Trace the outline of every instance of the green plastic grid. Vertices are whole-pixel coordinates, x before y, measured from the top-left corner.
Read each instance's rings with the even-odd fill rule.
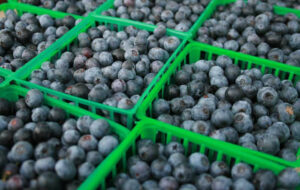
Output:
[[[126,172],[127,163],[127,159],[131,156],[136,154],[136,142],[140,139],[149,139],[155,142],[166,144],[175,139],[177,141],[182,143],[185,149],[185,156],[193,152],[199,152],[207,155],[210,161],[223,160],[230,166],[237,163],[242,162],[246,163],[252,166],[255,173],[259,169],[268,169],[272,171],[277,175],[282,170],[287,167],[261,158],[251,154],[248,154],[240,147],[229,144],[224,144],[217,140],[194,133],[165,123],[147,118],[137,123],[136,127],[132,130],[128,136],[110,156],[110,158],[105,160],[101,166],[94,172],[98,174],[94,178],[90,177],[79,187],[79,190],[83,190],[100,188],[103,190],[110,186],[113,180],[118,173],[122,172]]]
[[[257,57],[219,48],[209,45],[201,43],[196,42],[192,42],[186,46],[186,47],[172,64],[168,70],[152,90],[140,107],[137,114],[137,119],[143,119],[148,117],[152,117],[152,102],[160,97],[164,97],[164,90],[166,86],[170,84],[172,76],[176,74],[177,71],[181,69],[182,65],[187,64],[191,64],[196,62],[200,59],[210,60],[214,60],[220,55],[225,55],[229,57],[233,60],[234,64],[238,65],[241,69],[245,69],[258,68],[264,73],[269,73],[274,75],[280,77],[281,80],[287,79],[295,83],[300,80],[300,68],[288,65],[284,65],[280,63],[263,59]],[[300,166],[300,148],[298,151],[297,156],[298,160],[294,162],[290,161],[287,161],[281,158],[260,152],[244,148],[247,153],[254,155],[256,155],[280,164],[293,167]],[[224,142],[220,142],[226,147],[226,145],[231,143]]]
[[[188,37],[192,35],[204,22],[210,15],[210,14],[208,13],[213,12],[209,10],[214,10],[213,8],[215,3],[214,0],[211,0],[209,4],[207,5],[202,13],[197,20],[187,32],[183,32],[175,30],[176,29],[169,29],[167,30],[177,31],[177,32],[183,34],[181,35],[185,35]],[[114,1],[116,0],[109,0],[103,4],[92,13],[93,16],[97,16],[101,14],[102,12],[107,10],[111,8],[114,8]],[[126,19],[120,18],[120,19],[125,21],[131,19]],[[141,23],[143,23],[142,21]],[[146,24],[145,22],[144,24]]]
[[[117,135],[119,137],[120,141],[120,142],[124,141],[129,134],[129,130],[122,126],[114,122],[90,112],[67,103],[63,102],[60,101],[46,95],[44,97],[44,104],[51,107],[57,107],[61,108],[66,111],[68,117],[73,117],[77,118],[81,116],[87,115],[92,117],[94,119],[105,119],[110,125],[113,133]],[[26,96],[28,89],[13,85],[12,85],[5,88],[0,89],[0,97],[6,99],[10,101],[15,102],[20,98],[24,98]],[[91,179],[95,179],[98,175],[99,167],[101,170],[102,166],[101,165],[107,163],[106,159],[108,159],[112,156],[108,155],[95,169],[95,173],[94,171],[86,180],[90,181]],[[82,182],[85,183],[87,182]]]
[[[0,12],[5,11],[11,9],[15,10],[18,14],[19,15],[21,15],[26,12],[31,13],[36,15],[40,15],[47,14],[54,18],[62,18],[68,15],[72,15],[75,19],[79,19],[83,18],[83,17],[76,15],[65,13],[50,10],[26,4],[21,3],[9,2],[10,3],[6,3],[0,4]],[[30,65],[35,64],[36,61],[40,59],[38,58],[44,56],[48,53],[54,50],[52,49],[56,47],[53,44],[47,48],[42,52],[38,55],[33,58],[18,70],[14,72],[1,68],[0,69],[0,75],[6,76],[6,80],[2,83],[1,82],[0,87],[3,87],[8,85],[18,71],[27,65]]]
[[[75,27],[57,41],[55,43],[56,49],[52,49],[51,51],[48,51],[46,55],[40,56],[39,55],[38,60],[21,68],[14,74],[13,79],[17,84],[31,88],[36,88],[44,92],[55,96],[64,101],[69,101],[73,102],[77,105],[84,105],[88,107],[91,112],[95,113],[99,113],[99,111],[104,110],[109,112],[109,118],[114,121],[118,115],[126,116],[127,122],[126,126],[132,129],[135,118],[135,115],[144,98],[145,98],[159,79],[167,69],[171,63],[176,57],[184,47],[188,40],[186,36],[170,30],[167,31],[167,35],[172,36],[178,37],[181,41],[181,43],[166,62],[162,68],[152,81],[148,87],[144,91],[136,105],[131,109],[127,110],[113,107],[105,105],[100,103],[94,102],[81,98],[73,96],[47,88],[34,84],[24,80],[28,77],[33,70],[40,68],[43,62],[49,60],[59,57],[65,49],[69,49],[71,43],[76,43],[77,37],[79,33],[86,31],[89,27],[94,26],[97,24],[102,24],[108,26],[112,31],[116,25],[118,30],[123,30],[124,27],[132,25],[139,29],[147,30],[148,31],[153,32],[156,27],[157,26],[145,24],[134,21],[128,20],[125,21],[118,18],[103,16],[89,16],[84,19]]]

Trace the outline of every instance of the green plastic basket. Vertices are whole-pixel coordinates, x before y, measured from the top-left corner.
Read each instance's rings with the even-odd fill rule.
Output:
[[[268,169],[277,174],[286,167],[247,153],[240,147],[228,144],[224,144],[217,140],[175,127],[165,123],[151,119],[145,119],[137,123],[137,125],[113,153],[111,153],[110,158],[105,160],[101,166],[96,169],[97,176],[89,177],[79,188],[79,190],[95,189],[99,187],[103,190],[111,185],[116,175],[121,172],[126,172],[127,163],[127,159],[131,156],[136,154],[136,148],[137,140],[142,139],[149,139],[155,142],[166,144],[175,139],[177,141],[182,143],[185,149],[185,154],[188,155],[194,152],[199,152],[207,155],[210,161],[220,160],[224,160],[227,164],[231,166],[234,164],[241,162],[247,163],[253,167],[254,172],[260,169]]]
[[[189,30],[190,31],[185,32],[177,31],[177,32],[187,36],[188,37],[190,37],[203,23],[210,15],[209,13],[210,11],[208,10],[213,10],[212,6],[213,8],[214,6],[212,5],[216,2],[212,2],[215,0],[211,0],[211,1],[206,7],[202,13],[196,21]],[[114,0],[109,0],[103,4],[91,14],[94,15],[100,15],[102,12],[107,10],[111,8],[114,8]],[[128,20],[130,19],[121,19],[125,21]],[[177,30],[171,29],[168,30],[176,31]]]
[[[10,2],[8,3],[0,4],[0,12],[5,11],[11,9],[15,10],[20,17],[23,13],[31,13],[37,15],[41,15],[45,14],[49,15],[54,18],[62,18],[68,15],[70,15],[77,19],[83,18],[83,17],[76,15],[65,13],[50,10],[26,4],[20,3]],[[56,47],[53,44],[47,48],[42,52],[38,55],[25,64],[24,64],[23,68],[26,65],[31,65],[41,58],[38,57],[42,57],[44,56],[48,53],[54,50],[52,49]],[[15,72],[0,68],[0,76],[3,72],[7,79],[5,82],[0,84],[0,88],[1,87],[8,85],[12,78],[11,76],[14,76],[14,73],[18,72],[18,70]]]
[[[172,78],[181,67],[185,64],[191,64],[201,59],[210,60],[215,60],[217,56],[221,55],[225,55],[231,58],[236,65],[243,69],[259,68],[263,73],[269,73],[279,77],[282,80],[286,79],[290,80],[294,83],[300,80],[300,68],[287,65],[283,65],[283,64],[240,53],[215,47],[210,45],[205,44],[196,42],[191,42],[181,53],[177,58],[172,64],[169,69],[160,80],[153,89],[148,96],[144,101],[140,107],[137,114],[137,119],[143,119],[147,117],[152,117],[152,103],[154,100],[164,96],[164,90],[166,86],[170,84]],[[294,162],[284,160],[278,157],[267,154],[260,152],[246,149],[249,154],[257,155],[261,157],[284,165],[293,167],[300,166],[300,149],[297,155],[298,160]],[[229,143],[223,141],[224,147]]]
[[[195,38],[197,34],[198,29],[201,27],[204,22],[212,16],[217,9],[218,6],[225,5],[236,2],[238,0],[212,0],[212,1],[206,9],[204,14],[203,16],[204,18],[196,25],[198,26],[193,27],[191,33],[192,38]],[[300,10],[285,7],[277,6],[273,6],[274,10],[273,10],[275,14],[281,15],[285,15],[289,13],[293,13],[294,14],[298,17],[300,18]],[[247,2],[247,0],[243,0],[246,2]]]
[[[166,62],[163,67],[143,93],[137,103],[133,108],[129,110],[121,109],[105,105],[100,103],[89,101],[85,99],[73,96],[60,92],[37,85],[21,79],[26,79],[34,69],[40,68],[42,63],[45,61],[54,59],[60,56],[63,51],[69,49],[72,43],[77,43],[77,38],[78,34],[85,31],[92,26],[94,26],[97,24],[102,24],[108,26],[112,31],[116,25],[118,31],[123,30],[127,26],[133,25],[137,28],[153,32],[156,26],[152,25],[147,25],[134,21],[127,20],[125,21],[118,18],[103,16],[91,17],[93,16],[88,16],[75,27],[66,34],[55,43],[56,49],[47,52],[47,55],[39,56],[37,61],[32,64],[28,64],[17,71],[14,76],[14,81],[19,84],[28,88],[36,88],[44,92],[55,96],[64,101],[68,101],[75,102],[76,105],[84,105],[88,107],[91,112],[95,113],[99,113],[103,110],[109,112],[109,118],[114,121],[116,120],[116,116],[126,116],[127,126],[128,128],[132,128],[136,113],[138,108],[141,104],[143,100],[147,95],[172,62],[184,47],[187,41],[188,40],[184,36],[172,31],[167,31],[167,35],[172,36],[176,36],[182,41],[178,48],[177,48]]]
[[[79,108],[67,103],[57,100],[46,95],[44,97],[44,104],[50,107],[58,107],[66,111],[68,117],[70,117],[77,118],[81,116],[88,115],[92,117],[94,119],[100,119],[98,118],[105,119],[110,124],[112,131],[115,134],[119,137],[120,141],[124,141],[128,135],[129,134],[129,130],[122,126],[112,121],[106,119],[93,113],[87,111],[83,109]],[[25,97],[28,90],[18,86],[12,85],[5,88],[0,89],[0,97],[8,100],[12,102],[16,102],[19,98],[21,98]],[[90,181],[94,179],[98,176],[99,172],[99,168],[102,169],[101,165],[106,163],[106,161],[105,160],[110,158],[112,156],[108,155],[99,165],[95,170],[86,180]],[[86,182],[83,183],[86,184]]]

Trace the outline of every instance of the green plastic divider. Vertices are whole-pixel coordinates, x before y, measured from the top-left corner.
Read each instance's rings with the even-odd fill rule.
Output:
[[[214,10],[214,9],[216,2],[215,2],[212,0],[209,3],[197,20],[192,26],[189,30],[190,31],[184,32],[178,31],[176,32],[183,34],[181,35],[186,35],[186,37],[190,37],[204,22],[206,19],[210,17],[210,12],[211,14]],[[114,7],[114,0],[109,0],[103,4],[92,13],[90,13],[94,16],[102,15],[101,14],[102,12]],[[131,21],[130,19],[126,19],[120,18],[122,20],[125,22],[127,21]],[[176,31],[175,29],[167,29],[169,30]],[[141,23],[146,24],[146,23],[141,22]],[[118,18],[120,17],[116,17]]]
[[[1,77],[5,80],[0,83],[0,88],[2,88],[8,85],[9,85],[9,83],[11,80],[11,76],[13,72],[11,71],[0,67],[0,77]]]
[[[300,80],[300,68],[282,64],[277,62],[271,61],[253,56],[240,53],[215,47],[210,45],[205,44],[196,42],[191,42],[181,53],[177,58],[172,64],[168,70],[152,90],[140,107],[137,113],[137,119],[144,119],[148,117],[152,117],[152,105],[153,101],[161,97],[164,97],[164,90],[166,86],[170,84],[172,76],[176,74],[177,71],[181,69],[184,64],[192,64],[201,59],[208,60],[214,60],[220,55],[225,55],[229,57],[233,60],[234,64],[238,65],[242,69],[247,69],[256,68],[260,69],[264,73],[269,73],[279,77],[282,80],[287,79],[295,83]],[[247,154],[256,155],[261,157],[283,165],[288,166],[295,167],[300,166],[300,148],[297,155],[298,160],[294,162],[288,161],[278,157],[244,148]],[[225,148],[229,143],[225,142],[221,142]],[[184,132],[181,136],[185,136]]]
[[[68,15],[72,15],[75,19],[80,19],[84,17],[82,17],[77,15],[60,12],[50,10],[26,4],[13,2],[8,2],[10,3],[6,3],[0,4],[0,12],[5,11],[11,9],[15,10],[18,14],[18,15],[22,15],[24,13],[31,13],[37,15],[41,15],[45,14],[49,15],[54,18],[62,18]],[[10,71],[2,68],[0,68],[0,76],[5,76],[6,80],[0,84],[0,88],[9,85],[9,84],[14,78],[16,73],[24,67],[28,69],[28,65],[34,65],[40,58],[44,56],[55,48],[55,45],[52,44],[51,46],[46,49],[38,55],[25,64],[20,69],[15,72]]]
[[[156,27],[157,26],[145,24],[139,22],[127,20],[127,21],[118,18],[103,16],[89,16],[84,19],[75,27],[66,34],[61,38],[54,43],[52,49],[47,51],[47,54],[44,54],[37,59],[34,63],[28,64],[17,71],[14,75],[14,81],[18,84],[24,86],[28,88],[36,88],[46,93],[51,94],[57,96],[60,100],[67,101],[71,101],[76,103],[76,105],[84,105],[88,107],[90,111],[94,113],[98,113],[102,110],[109,112],[109,118],[115,122],[116,116],[126,116],[127,124],[125,125],[129,128],[132,128],[135,119],[135,115],[144,98],[146,97],[159,79],[165,72],[168,68],[172,62],[184,47],[188,40],[186,36],[181,34],[176,31],[168,30],[166,35],[178,37],[181,41],[181,43],[166,62],[162,68],[157,74],[148,87],[144,91],[136,105],[132,109],[128,110],[121,109],[105,105],[100,103],[89,101],[85,99],[73,96],[60,92],[37,85],[23,80],[27,78],[34,69],[40,68],[42,63],[46,61],[54,59],[60,56],[63,51],[69,49],[72,43],[77,43],[77,37],[80,33],[85,31],[89,28],[98,24],[102,24],[108,26],[112,31],[116,25],[118,31],[122,30],[127,26],[132,25],[139,29],[145,30],[153,32]]]
[[[68,117],[72,117],[71,116],[76,118],[81,116],[88,115],[92,117],[94,119],[105,119],[110,125],[113,133],[117,135],[122,143],[122,141],[124,141],[129,134],[129,130],[122,126],[114,122],[107,119],[85,110],[74,106],[70,104],[66,103],[45,95],[44,98],[44,104],[50,107],[57,107],[61,108],[66,111]],[[18,86],[12,85],[5,88],[0,89],[0,97],[8,100],[14,102],[21,98],[25,97],[27,93],[28,89],[22,88]],[[101,173],[101,168],[106,166],[100,166],[107,163],[106,159],[107,160],[110,160],[111,156],[112,155],[108,155],[95,169],[95,173],[94,171],[86,180],[88,182],[82,182],[85,184],[95,180],[98,181],[101,179],[96,177],[99,175],[99,171]]]
[[[210,161],[220,160],[224,160],[227,164],[231,166],[234,164],[241,162],[247,163],[253,167],[254,172],[260,169],[267,169],[272,171],[277,174],[286,167],[250,154],[246,154],[244,150],[240,147],[229,144],[224,144],[217,140],[194,133],[165,123],[147,118],[137,123],[137,125],[115,151],[111,153],[110,158],[105,160],[101,166],[94,172],[95,176],[90,176],[79,188],[79,190],[95,189],[99,187],[103,190],[110,186],[114,178],[119,172],[126,172],[127,160],[131,155],[136,155],[136,144],[139,139],[149,139],[155,142],[159,142],[163,144],[167,144],[173,139],[183,144],[185,149],[185,154],[187,155],[193,152],[199,152],[207,155]]]

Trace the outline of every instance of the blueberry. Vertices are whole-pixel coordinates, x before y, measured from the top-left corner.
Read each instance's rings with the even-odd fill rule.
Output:
[[[90,133],[97,138],[99,138],[99,139],[106,135],[110,132],[110,127],[109,123],[105,120],[101,119],[96,119],[98,120],[93,121],[89,128]]]
[[[300,179],[299,175],[294,169],[290,168],[286,168],[279,173],[278,178],[278,182],[280,187],[287,188],[296,188],[300,183]]]
[[[32,131],[28,129],[24,128],[19,129],[16,133],[15,133],[13,138],[14,140],[14,142],[23,141],[32,142],[33,140],[32,135]]]
[[[98,143],[96,138],[92,135],[84,135],[82,136],[81,136],[78,142],[78,145],[86,151],[96,150],[97,148],[97,143]]]
[[[56,173],[60,179],[65,180],[69,180],[73,179],[76,175],[76,170],[75,166],[71,161],[64,159],[60,160],[55,164],[55,169]]]
[[[167,156],[169,156],[174,153],[178,152],[179,153],[184,153],[184,149],[183,145],[177,142],[170,142],[170,143],[166,145],[164,154]]]
[[[68,159],[68,160],[72,161],[75,165],[82,164],[80,163],[84,162],[85,158],[85,153],[84,149],[79,146],[73,145],[74,146],[70,146],[67,150],[66,155]]]
[[[84,180],[85,179],[93,172],[95,168],[91,163],[87,162],[86,162],[82,164],[81,164],[78,169],[78,175],[80,180]]]
[[[72,118],[67,119],[63,124],[62,127],[64,132],[70,129],[70,130],[73,129],[75,130],[76,128],[76,120]]]
[[[14,175],[12,176],[7,180],[6,185],[6,189],[22,189],[23,187],[27,185],[26,182],[25,178],[20,175]]]
[[[31,90],[29,90],[26,95],[25,100],[27,106],[31,108],[33,108],[41,106],[41,105],[43,101],[43,95],[39,90],[33,89]]]
[[[225,135],[226,141],[229,142],[236,144],[239,138],[238,132],[233,128],[231,127],[227,127],[219,129],[220,133]]]
[[[299,49],[300,47],[300,33],[294,33],[293,35],[292,33],[290,40],[289,39],[289,44],[291,47],[291,48],[295,49]]]
[[[138,154],[140,158],[144,161],[148,161],[146,162],[152,161],[158,157],[159,152],[157,144],[156,144],[151,141],[143,141],[138,144]]]
[[[193,167],[197,174],[202,174],[200,173],[207,172],[209,170],[210,164],[208,158],[204,155],[200,153],[194,153],[189,156],[189,162],[192,167]]]
[[[153,111],[154,115],[158,116],[165,113],[169,113],[170,112],[170,108],[169,104],[166,100],[162,99],[158,99],[154,101],[153,106]]]
[[[129,179],[125,181],[121,188],[121,190],[125,190],[136,189],[142,189],[142,185],[140,184],[138,180],[134,179]]]
[[[10,147],[13,143],[13,139],[14,133],[13,131],[5,130],[1,132],[0,135],[0,144],[4,146]]]
[[[225,134],[220,131],[222,130],[213,130],[210,134],[209,136],[214,139],[221,140],[222,141],[226,141],[226,135]]]
[[[280,147],[280,143],[278,137],[271,134],[266,133],[267,134],[263,134],[262,138],[259,138],[257,141],[257,146],[258,150],[266,153],[274,155],[279,152]]]
[[[178,189],[178,187],[179,185],[177,181],[174,177],[170,176],[166,176],[166,177],[161,178],[159,182],[159,186],[161,189],[165,189],[174,190]]]
[[[179,164],[187,162],[187,158],[181,153],[177,153],[179,152],[175,153],[174,153],[170,155],[168,159],[168,163],[170,163],[173,168],[179,165]]]
[[[279,120],[287,124],[291,124],[295,120],[295,116],[294,111],[292,105],[291,105],[287,103],[281,103],[276,106],[276,112]]]
[[[236,179],[243,178],[247,180],[250,180],[252,177],[252,168],[248,165],[243,163],[239,163],[235,165],[234,165],[231,170],[231,174],[233,179]]]
[[[204,84],[202,84],[204,83],[198,80],[193,80],[195,81],[192,81],[187,84],[187,88],[189,95],[190,95],[195,98],[198,98],[202,96],[204,92],[205,88]]]
[[[226,66],[225,71],[224,73],[227,78],[229,81],[230,82],[236,81],[235,80],[240,74],[240,68],[236,65],[230,64]]]
[[[230,190],[232,187],[232,180],[230,178],[223,176],[219,176],[215,178],[212,183],[211,188],[213,190]]]
[[[234,126],[236,130],[240,133],[244,133],[251,132],[253,128],[253,122],[250,116],[251,115],[246,114],[242,112],[238,112],[240,113],[236,113],[234,116],[233,126]]]
[[[58,190],[63,189],[62,183],[61,182],[57,175],[53,172],[45,172],[38,177],[37,181],[37,185],[39,189],[45,189]]]
[[[8,130],[14,131],[14,132],[22,128],[24,125],[23,121],[19,118],[15,117],[16,118],[12,118],[10,121],[7,126]]]
[[[268,44],[264,42],[263,42],[259,44],[257,48],[257,52],[259,56],[263,56],[267,55],[268,51],[269,53],[270,48],[269,44]]]
[[[36,147],[34,151],[34,155],[36,159],[38,159],[48,157],[54,157],[56,153],[55,152],[55,147],[51,146],[47,143],[45,142],[41,142],[43,143],[39,143]]]
[[[275,48],[274,48],[270,50],[267,56],[268,56],[268,59],[279,62],[283,62],[284,60],[284,53],[281,49]],[[276,37],[278,38],[277,35]]]
[[[106,156],[108,155],[118,146],[119,142],[117,138],[113,136],[109,136],[109,135],[104,137],[99,141],[98,146],[98,150],[102,155]]]
[[[256,189],[274,189],[276,186],[276,177],[271,171],[265,170],[260,170],[254,174],[253,183]]]
[[[27,179],[31,179],[35,178],[36,175],[34,167],[35,166],[35,162],[32,160],[27,160],[23,162],[20,168],[20,174]]]
[[[86,162],[88,162],[95,166],[95,167],[99,165],[102,161],[103,160],[103,156],[97,151],[89,151],[86,156]]]
[[[208,122],[202,121],[201,120],[199,121],[194,122],[191,129],[193,132],[201,134],[207,136],[209,135],[212,129],[211,125]]]
[[[165,159],[161,158],[159,158],[155,160],[151,163],[151,172],[154,178],[159,179],[161,179],[163,177],[168,176],[170,175],[172,171],[172,167],[169,162],[168,163]]]
[[[212,176],[217,177],[215,176],[227,175],[229,172],[229,168],[225,162],[221,161],[216,161],[212,163],[210,168],[210,172]]]
[[[93,121],[94,121],[91,117],[86,115],[86,116],[79,117],[76,124],[77,128],[80,132],[85,134],[88,133],[89,133],[89,128]]]
[[[275,136],[278,137],[278,138],[280,142],[281,143],[285,142],[290,136],[290,130],[289,128],[285,123],[281,122],[275,122],[277,123],[273,123],[266,131],[266,132]]]
[[[106,88],[102,86],[98,85],[96,85],[96,86],[92,88],[88,95],[88,99],[92,101],[99,102],[101,102],[105,100],[108,96],[108,92]]]
[[[40,25],[44,28],[47,28],[54,25],[54,22],[52,18],[48,15],[42,15],[39,17],[39,21]]]
[[[97,38],[93,40],[91,44],[91,47],[94,51],[99,52],[105,51],[108,50],[108,45],[106,41],[104,39],[100,38]]]
[[[244,94],[241,88],[235,85],[233,85],[228,88],[227,89],[225,92],[225,96],[226,100],[232,103],[236,102],[244,97]]]
[[[31,144],[25,141],[20,141],[16,143],[15,143],[8,155],[8,158],[10,158],[10,160],[17,162],[22,162],[29,159],[33,156],[33,148]]]
[[[127,98],[122,98],[118,103],[117,107],[123,109],[131,109],[134,105],[132,101],[133,100],[131,100]]]
[[[80,137],[80,133],[77,131],[73,129],[70,129],[66,130],[63,134],[62,138],[64,142],[70,145],[76,144],[78,141]]]
[[[145,162],[141,161],[139,161],[134,164],[130,166],[129,171],[130,175],[134,178],[140,181],[141,182],[145,181],[145,180],[149,179],[150,175],[150,169],[149,165]]]
[[[12,47],[14,43],[14,39],[11,33],[12,32],[10,32],[6,30],[1,30],[0,33],[0,41],[1,47],[5,48],[3,49],[8,49]]]
[[[52,135],[51,130],[49,126],[46,122],[39,122],[36,126],[33,131],[33,139],[37,142],[45,141],[46,140],[50,139]]]
[[[257,101],[265,106],[267,106],[267,107],[275,105],[278,101],[278,94],[273,88],[269,87],[264,87],[260,89],[259,88],[257,95]]]
[[[23,108],[21,109],[16,112],[16,116],[26,122],[30,120],[31,112],[28,108]]]
[[[278,155],[285,160],[292,161],[296,161],[297,159],[295,152],[291,149],[286,148],[282,148],[284,149],[281,149]]]
[[[55,165],[55,160],[51,157],[47,157],[39,159],[35,162],[34,169],[37,174],[39,174],[43,173],[47,171],[52,171],[54,169]]]
[[[230,125],[233,121],[233,115],[231,111],[230,110],[222,109],[217,109],[212,113],[211,120],[212,124],[216,126],[217,127],[221,127]]]
[[[40,107],[34,108],[32,111],[31,117],[32,121],[37,122],[41,122],[46,121],[49,113],[49,108],[46,107],[46,106],[42,106]]]
[[[262,116],[258,118],[256,125],[258,127],[261,129],[265,129],[269,128],[272,124],[272,121],[270,117],[268,116]]]
[[[117,188],[121,188],[125,182],[129,179],[129,176],[125,173],[121,173],[117,174],[114,180],[114,184]]]
[[[241,178],[233,182],[233,190],[253,190],[255,189],[254,185],[245,179],[243,178]]]
[[[167,37],[167,38],[164,42],[164,49],[170,52],[171,52],[175,51],[178,46],[180,45],[180,41],[177,37],[171,36],[172,37]]]

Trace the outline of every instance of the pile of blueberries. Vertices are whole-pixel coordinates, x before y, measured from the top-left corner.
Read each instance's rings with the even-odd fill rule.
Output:
[[[280,16],[274,13],[272,5],[254,0],[249,1],[246,4],[243,0],[239,0],[235,3],[218,7],[211,19],[208,19],[198,31],[197,40],[215,46],[252,55],[295,66],[300,66],[300,19],[295,15],[290,13],[284,16]]]
[[[271,74],[262,74],[260,70],[256,68],[248,70],[241,70],[238,66],[233,64],[232,60],[226,56],[222,55],[217,57],[215,61],[200,60],[193,64],[186,64],[173,76],[172,83],[165,87],[164,99],[158,99],[153,102],[153,116],[159,120],[204,135],[220,140],[225,141],[270,154],[279,156],[287,160],[293,161],[297,160],[296,154],[300,147],[300,81],[294,87],[291,81],[287,80],[282,81],[277,77]]]
[[[43,15],[37,16],[33,14],[29,13],[25,13],[20,16],[13,10],[10,9],[5,12],[5,17],[0,19],[0,67],[14,71],[20,68],[27,62],[40,53],[48,47],[72,28],[76,23],[75,19],[71,16],[66,16],[61,19],[54,19],[48,15]]]
[[[103,12],[102,14],[107,16],[111,16],[134,20],[156,25],[161,25],[173,29],[180,31],[188,31],[197,20],[200,16],[210,1],[210,0],[154,0],[114,0],[114,8]]]
[[[76,189],[82,181],[86,179],[101,162],[108,155],[119,145],[119,138],[113,133],[108,122],[102,119],[95,120],[88,116],[82,116],[77,119],[67,118],[65,111],[60,108],[54,107],[52,108],[42,105],[43,99],[43,95],[40,91],[33,89],[28,92],[25,98],[19,99],[15,104],[4,99],[0,99],[0,188],[1,190],[38,189],[58,190],[67,189]]]
[[[275,176],[273,172],[269,170],[263,169],[254,172],[249,164],[241,163],[236,164],[231,167],[223,161],[218,161],[210,162],[207,156],[198,152],[194,152],[188,156],[184,156],[184,149],[183,145],[177,142],[171,142],[166,145],[159,143],[154,143],[150,140],[142,140],[137,143],[138,149],[138,155],[133,156],[128,159],[127,168],[127,173],[119,173],[114,180],[114,187],[108,188],[107,190],[174,190],[227,190],[231,189],[236,190],[252,190],[256,189],[265,190],[270,190],[279,187],[283,189],[293,189],[300,184],[300,177],[296,171],[291,168],[287,168],[281,171],[279,175]]]
[[[152,34],[144,30],[139,30],[133,26],[129,26],[118,32],[110,30],[104,25],[90,28],[84,33],[78,35],[77,42],[70,45],[70,51],[63,52],[60,58],[50,62],[48,61],[43,63],[40,69],[35,70],[31,73],[30,82],[72,95],[111,106],[123,109],[130,109],[135,105],[144,89],[148,86],[175,49],[179,46],[180,41],[177,37],[171,36],[166,36],[166,32],[165,28],[157,27]]]
[[[287,7],[291,8],[298,9],[300,10],[300,0],[262,0],[260,1],[265,2],[269,4],[280,6]]]
[[[38,6],[56,11],[64,12],[78,15],[87,16],[88,14],[89,13],[93,11],[106,1],[104,0],[21,0],[22,3],[25,3],[33,5]]]

